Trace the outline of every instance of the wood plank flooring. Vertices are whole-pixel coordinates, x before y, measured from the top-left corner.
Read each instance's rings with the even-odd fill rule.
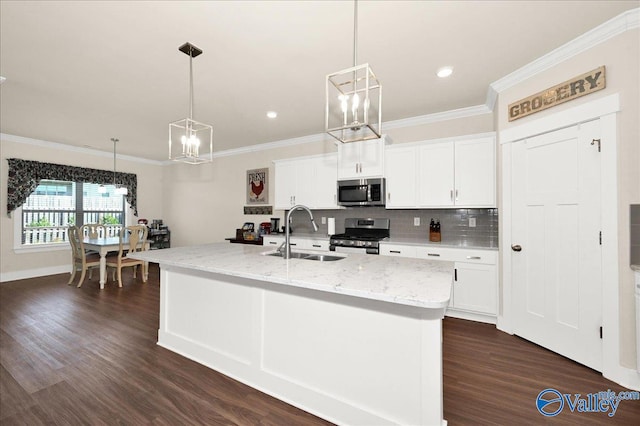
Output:
[[[157,265],[151,265],[149,282],[145,284],[126,275],[121,289],[111,282],[100,292],[96,279],[86,281],[81,289],[65,285],[69,275],[64,274],[0,284],[0,425],[112,425],[328,425],[325,421],[257,391],[156,345],[158,322],[159,289]],[[563,393],[590,393],[622,389],[593,371],[519,338],[497,331],[494,326],[447,318],[444,322],[444,413],[450,425],[591,424],[640,425],[640,401],[622,401],[613,419],[601,413],[572,413],[566,408],[557,417],[545,418],[535,408],[536,395],[545,388],[554,388]]]

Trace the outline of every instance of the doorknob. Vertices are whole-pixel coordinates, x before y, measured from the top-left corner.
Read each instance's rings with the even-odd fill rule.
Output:
[[[522,249],[523,248],[519,245],[515,244],[511,246],[512,250],[516,252],[520,252]]]

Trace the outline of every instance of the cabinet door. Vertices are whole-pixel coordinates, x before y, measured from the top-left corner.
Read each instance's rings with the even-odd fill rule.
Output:
[[[312,159],[297,160],[296,163],[295,191],[293,201],[294,205],[301,204],[310,207],[314,207],[314,203],[316,198],[316,189],[318,185],[316,178],[316,161]]]
[[[329,154],[315,160],[316,162],[316,186],[314,208],[331,209],[336,209],[340,207],[337,204],[337,154]]]
[[[384,173],[384,139],[374,139],[376,140],[371,140],[360,142],[360,177],[381,177]]]
[[[417,158],[416,154],[417,150],[414,146],[409,148],[398,148],[388,149],[385,154],[385,170],[387,195],[386,202],[386,208],[415,208],[417,204]]]
[[[497,314],[497,290],[496,267],[493,265],[475,264],[460,262],[455,262],[455,273],[453,287],[453,295],[450,307],[457,309],[495,315]]]
[[[274,204],[276,209],[289,209],[293,204],[293,198],[296,191],[297,169],[296,162],[293,161],[289,162],[275,163],[275,189],[275,200]]]
[[[338,147],[338,179],[360,178],[359,172],[360,156],[360,142],[355,143],[339,144]]]
[[[454,144],[450,142],[423,145],[419,147],[419,154],[418,199],[419,207],[445,207],[454,205]]]
[[[454,196],[456,206],[465,207],[495,207],[496,178],[495,153],[495,143],[492,137],[464,141],[455,142],[455,192]]]

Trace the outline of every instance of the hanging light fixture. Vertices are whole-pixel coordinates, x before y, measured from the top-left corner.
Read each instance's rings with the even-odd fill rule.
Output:
[[[357,21],[358,15],[357,0],[354,0],[354,31],[353,54],[353,67],[349,68],[327,75],[326,81],[325,132],[344,143],[356,142],[381,137],[381,115],[382,87],[368,63],[357,65]]]
[[[179,51],[183,52],[189,56],[189,117],[173,122],[169,124],[169,159],[175,161],[191,164],[199,164],[212,162],[213,158],[213,127],[209,125],[193,120],[193,77],[192,60],[204,52],[188,42],[179,47]]]
[[[116,144],[120,140],[116,138],[110,138],[113,143],[113,185],[115,188],[115,194],[120,195],[127,195],[128,191],[126,186],[121,186],[117,184],[116,177]],[[105,185],[101,184],[98,188],[98,193],[107,193],[107,189]]]

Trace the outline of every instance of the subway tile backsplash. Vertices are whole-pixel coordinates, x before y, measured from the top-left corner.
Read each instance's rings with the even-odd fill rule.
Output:
[[[344,233],[344,219],[351,217],[378,218],[389,218],[391,228],[390,233],[392,239],[412,239],[428,241],[429,235],[429,224],[431,219],[440,220],[441,227],[442,241],[448,243],[460,242],[481,247],[498,247],[498,209],[440,209],[390,210],[380,207],[364,207],[338,210],[313,210],[314,217],[319,227],[318,234],[327,235],[327,224],[321,224],[321,217],[334,217],[336,222],[336,233]],[[312,227],[306,213],[302,211],[297,211],[292,214],[292,227],[295,233],[313,233]],[[469,227],[469,218],[476,218],[476,227]],[[414,226],[414,220],[417,216],[420,220],[420,226]]]

